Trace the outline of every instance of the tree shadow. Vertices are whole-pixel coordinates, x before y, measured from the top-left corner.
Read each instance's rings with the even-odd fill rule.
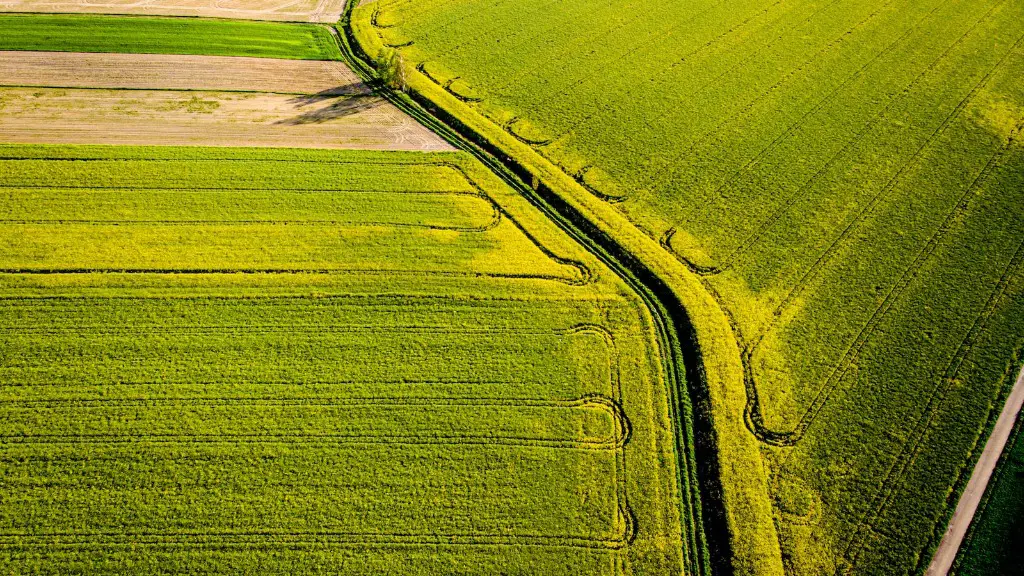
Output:
[[[288,101],[298,109],[314,106],[318,107],[303,112],[295,117],[276,121],[277,125],[297,125],[323,123],[353,115],[369,110],[380,105],[382,99],[366,91],[354,92],[348,90],[348,85],[319,92],[315,94],[296,96]],[[324,106],[319,106],[327,101],[332,101]]]
[[[372,88],[361,82],[357,81],[346,84],[326,89],[316,93],[299,95],[294,97],[289,101],[299,106],[305,106],[341,96],[368,96],[372,94]]]

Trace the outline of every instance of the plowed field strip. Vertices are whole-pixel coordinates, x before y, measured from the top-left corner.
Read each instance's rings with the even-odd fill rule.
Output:
[[[0,51],[0,85],[43,87],[238,91],[292,94],[317,94],[324,97],[348,94],[370,94],[369,88],[343,63],[334,61],[288,60],[268,58],[149,54],[112,54],[28,51]]]
[[[375,97],[307,97],[276,94],[244,94],[217,92],[185,94],[167,91],[0,88],[3,114],[0,118],[0,141],[16,143],[237,146],[440,151],[453,149],[447,143],[383,100]]]
[[[218,0],[149,0],[140,2],[131,0],[124,1],[112,0],[106,2],[86,0],[49,1],[45,0],[7,0],[0,3],[0,11],[42,13],[91,13],[184,16],[196,16],[276,21],[335,22],[339,20],[345,0],[248,0],[244,3],[229,3]]]

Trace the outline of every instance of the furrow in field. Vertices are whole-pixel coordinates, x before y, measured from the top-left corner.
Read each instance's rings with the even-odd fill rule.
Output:
[[[326,99],[332,96],[370,93],[369,88],[343,63],[335,61],[287,60],[268,58],[182,55],[16,51],[0,51],[0,85],[38,87],[262,92],[313,95]]]

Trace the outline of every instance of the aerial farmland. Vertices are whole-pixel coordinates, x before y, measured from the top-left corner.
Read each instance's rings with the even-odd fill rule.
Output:
[[[12,574],[296,573],[428,575],[999,575],[1019,571],[1024,338],[1024,1],[670,0],[327,0],[303,2],[162,0],[135,2],[0,0],[0,571]]]

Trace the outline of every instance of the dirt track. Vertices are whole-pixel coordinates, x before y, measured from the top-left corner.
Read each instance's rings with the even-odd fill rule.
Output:
[[[925,576],[945,576],[949,571],[965,536],[1013,428],[1024,401],[1024,369],[1023,367],[1001,412],[951,519],[948,527],[927,571]]]
[[[88,144],[239,146],[419,150],[451,150],[448,144],[382,99],[372,96],[302,96],[264,93],[184,92],[146,90],[102,90],[35,88],[0,88],[0,141],[15,143],[65,143]]]
[[[201,90],[272,92],[290,94],[368,94],[369,90],[349,68],[340,62],[237,57],[48,52],[15,51],[0,51],[0,85],[17,86]]]
[[[184,16],[197,16],[260,20],[318,22],[334,23],[338,21],[344,6],[344,0],[0,0],[0,12],[104,13],[115,14],[134,14]]]

